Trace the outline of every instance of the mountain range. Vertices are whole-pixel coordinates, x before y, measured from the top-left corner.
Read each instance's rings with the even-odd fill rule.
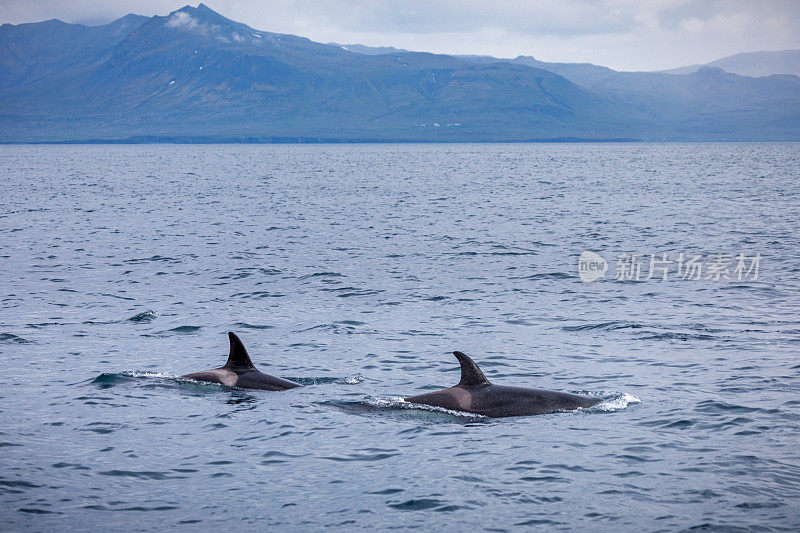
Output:
[[[590,64],[546,63],[524,55],[511,60],[480,56],[454,56],[388,49],[372,54],[370,48],[318,43],[302,37],[261,31],[228,19],[203,5],[187,6],[165,16],[128,15],[109,24],[91,27],[53,20],[37,23],[0,26],[0,142],[163,141],[237,141],[270,142],[336,141],[407,141],[700,140],[800,140],[800,78],[790,75],[747,77],[706,66],[685,74],[621,72]]]
[[[728,72],[746,76],[756,77],[777,74],[788,74],[800,76],[800,50],[783,50],[781,51],[765,51],[741,53],[726,57],[704,64],[698,64],[661,71],[666,73],[683,74],[694,72],[705,66],[720,68]]]
[[[714,67],[719,68],[727,72],[744,76],[757,77],[778,74],[788,74],[800,77],[800,50],[781,50],[779,51],[768,51],[741,53],[722,58],[703,64],[698,64],[670,69],[655,71],[659,73],[684,74],[694,72],[703,67]],[[340,44],[331,42],[327,44],[341,47],[352,52],[370,55],[410,52],[409,50],[396,48],[391,46],[367,46],[359,44]],[[491,56],[471,55],[455,55],[465,60],[486,61],[513,61],[513,59],[499,58]],[[548,65],[540,61],[539,65]]]

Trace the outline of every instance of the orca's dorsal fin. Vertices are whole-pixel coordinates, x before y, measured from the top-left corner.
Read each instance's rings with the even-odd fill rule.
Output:
[[[256,369],[252,362],[245,347],[240,339],[233,332],[229,332],[230,348],[229,358],[223,368],[234,369]]]
[[[483,373],[472,359],[462,352],[458,351],[454,351],[453,353],[460,363],[461,369],[461,379],[458,386],[465,387],[471,387],[490,384],[490,383]]]

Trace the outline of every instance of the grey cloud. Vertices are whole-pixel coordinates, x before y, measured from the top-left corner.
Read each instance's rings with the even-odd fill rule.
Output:
[[[262,2],[239,0],[206,0],[208,5],[223,15],[261,30],[302,35],[314,40],[381,45],[446,53],[468,53],[512,56],[523,54],[558,61],[587,61],[624,69],[656,69],[705,62],[742,51],[800,48],[800,0],[565,0],[559,1],[479,0],[331,0],[322,2],[309,0],[270,0]],[[146,15],[164,15],[181,7],[183,3],[166,4],[161,0],[73,0],[67,3],[60,0],[0,0],[0,21],[15,23],[57,18],[70,22],[102,24],[131,12]]]
[[[327,2],[323,4],[303,0],[282,3],[282,7],[303,14],[320,25],[337,26],[342,30],[396,33],[429,33],[466,32],[488,27],[501,28],[510,32],[546,35],[560,34],[564,35],[609,33],[623,31],[634,22],[634,13],[613,7],[611,3],[598,0],[578,0],[571,2],[540,2],[518,1],[492,2],[469,0],[443,0],[436,2],[417,0],[402,2],[384,0],[366,3],[343,1]]]

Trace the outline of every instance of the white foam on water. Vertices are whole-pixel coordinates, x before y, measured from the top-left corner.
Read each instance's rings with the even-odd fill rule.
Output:
[[[490,418],[479,414],[462,411],[451,410],[439,407],[413,403],[405,401],[404,397],[378,397],[365,400],[368,405],[384,408],[393,408],[414,409],[448,414],[461,417]],[[641,399],[627,393],[611,393],[614,395],[592,407],[579,409],[575,411],[562,411],[566,413],[573,412],[617,412],[625,409],[631,404],[642,403]],[[608,395],[608,393],[602,395]]]
[[[418,404],[405,401],[404,397],[390,397],[386,398],[371,398],[365,401],[369,404],[377,407],[411,409],[441,413],[454,416],[476,418],[488,418],[479,414],[462,411],[451,410],[439,407],[422,404]]]
[[[140,378],[146,378],[169,379],[175,379],[179,377],[173,374],[160,372],[134,371],[123,371],[118,373],[118,375],[127,377]]]
[[[357,375],[339,380],[337,380],[338,383],[347,384],[349,385],[356,384],[363,382],[366,378],[360,374],[357,374]]]
[[[620,393],[588,409],[592,411],[611,412],[621,411],[627,408],[629,404],[642,403],[641,399],[627,393]]]

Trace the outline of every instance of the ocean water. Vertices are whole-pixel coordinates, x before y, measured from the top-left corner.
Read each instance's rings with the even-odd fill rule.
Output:
[[[282,529],[299,531],[364,529],[491,530],[675,531],[688,529],[797,531],[800,522],[800,144],[491,144],[463,145],[1,146],[0,168],[0,530]],[[597,408],[539,416],[496,419],[413,407],[400,398],[457,383],[459,375],[452,349],[470,353],[493,382],[594,394],[605,398]],[[227,331],[238,332],[261,371],[302,382],[306,387],[282,392],[238,390],[176,379],[180,374],[221,366],[227,357]],[[579,276],[578,256],[589,249],[608,261],[606,277],[586,284]],[[700,279],[681,279],[679,256],[700,256]],[[730,267],[707,279],[715,253],[732,256]],[[665,272],[648,277],[650,255],[674,261]],[[639,278],[625,271],[627,253],[644,260]],[[740,253],[749,271],[735,270]]]

